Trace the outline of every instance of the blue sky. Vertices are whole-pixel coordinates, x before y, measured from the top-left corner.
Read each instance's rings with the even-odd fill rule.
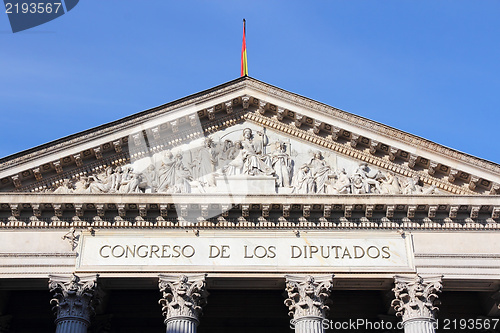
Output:
[[[430,0],[410,0],[251,1],[83,0],[70,12],[51,22],[26,31],[12,34],[5,11],[0,14],[1,63],[0,86],[0,113],[2,121],[0,158],[11,154],[148,109],[237,78],[239,73],[243,17],[247,19],[247,47],[250,76],[279,87],[408,132],[481,158],[500,163],[498,132],[500,121],[500,1]]]

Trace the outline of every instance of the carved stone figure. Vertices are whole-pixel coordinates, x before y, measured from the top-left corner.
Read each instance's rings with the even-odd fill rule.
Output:
[[[57,188],[54,191],[54,193],[60,194],[64,194],[73,193],[74,191],[72,187],[71,183],[69,179],[64,179],[62,185],[61,185]]]
[[[107,193],[111,191],[114,185],[114,181],[116,180],[116,176],[113,176],[113,171],[112,167],[108,167],[104,174],[93,176],[89,176],[88,179],[90,182],[89,188],[90,193]]]
[[[246,128],[243,132],[243,136],[244,138],[241,142],[243,153],[244,166],[243,173],[251,176],[264,174],[267,175],[271,175],[275,172],[270,166],[270,158],[264,152],[265,143],[261,140],[254,140],[253,132],[250,128]],[[264,134],[259,131],[257,135],[264,136]]]
[[[315,193],[326,193],[327,183],[330,176],[332,176],[330,167],[323,158],[322,153],[318,151],[314,153],[313,157],[309,163],[309,167],[313,175],[315,183]]]
[[[368,167],[366,163],[360,163],[358,167],[351,177],[352,185],[352,193],[358,194],[371,193],[381,193],[380,185],[377,179],[377,173],[373,174],[368,172]]]
[[[190,172],[187,168],[182,161],[183,157],[181,153],[177,153],[175,157],[174,172],[175,177],[173,193],[190,193],[191,191],[190,183],[189,183],[192,179]]]
[[[272,166],[276,175],[277,179],[276,183],[278,187],[290,187],[291,183],[292,175],[292,161],[290,157],[286,152],[286,145],[282,142],[275,142],[276,148],[272,155]]]
[[[123,173],[119,190],[120,193],[136,193],[140,192],[139,187],[139,185],[141,181],[141,179],[139,175],[133,172],[133,168],[130,166],[124,167],[125,171]]]
[[[160,178],[154,165],[150,164],[142,173],[142,177],[143,181],[140,186],[146,190],[152,192],[156,192],[159,186],[159,180]]]
[[[190,163],[192,177],[200,182],[201,186],[215,186],[214,174],[213,174],[216,168],[217,160],[217,155],[216,151],[213,146],[213,140],[207,137],[204,141],[204,145],[195,150],[191,152],[191,165]]]
[[[332,193],[335,194],[347,194],[351,193],[351,180],[347,174],[347,173],[344,168],[336,175],[336,181],[333,183],[332,188],[333,186]]]
[[[314,193],[315,186],[314,185],[314,178],[310,169],[309,168],[308,164],[303,164],[297,173],[294,178],[293,184],[294,190],[293,188],[293,193],[304,194]]]
[[[242,174],[244,165],[245,164],[244,157],[244,152],[242,148],[241,141],[236,141],[234,145],[231,149],[231,152],[226,155],[230,158],[230,161],[224,166],[222,170],[227,176],[238,175]]]
[[[381,178],[381,184],[380,186],[381,190],[380,194],[400,194],[401,192],[401,185],[398,177],[397,177],[391,172],[387,172],[384,178]]]

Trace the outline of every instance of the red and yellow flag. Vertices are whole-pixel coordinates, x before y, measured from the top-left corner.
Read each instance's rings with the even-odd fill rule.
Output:
[[[241,62],[241,76],[248,76],[248,65],[247,61],[246,42],[246,36],[245,38],[246,32],[246,22],[244,18],[243,20],[243,39],[242,43]]]

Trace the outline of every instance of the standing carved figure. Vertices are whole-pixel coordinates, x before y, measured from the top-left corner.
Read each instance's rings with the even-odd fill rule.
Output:
[[[276,183],[278,187],[290,187],[292,170],[292,161],[290,157],[286,152],[286,145],[282,142],[276,142],[276,149],[272,155],[272,166],[277,177]]]
[[[309,165],[315,180],[316,193],[326,193],[327,183],[328,179],[331,174],[331,169],[329,165],[324,160],[321,152],[314,152],[313,158],[310,160]]]

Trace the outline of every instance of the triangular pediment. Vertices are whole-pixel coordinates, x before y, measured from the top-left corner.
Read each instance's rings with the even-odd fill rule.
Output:
[[[207,193],[230,190],[228,183],[238,186],[246,181],[261,185],[276,194],[428,194],[432,193],[466,195],[499,193],[500,165],[465,154],[418,137],[303,97],[248,77],[244,77],[211,89],[54,142],[0,160],[0,192],[151,193]],[[177,175],[167,169],[170,164],[177,165]],[[245,137],[245,129],[251,129],[250,137]]]

